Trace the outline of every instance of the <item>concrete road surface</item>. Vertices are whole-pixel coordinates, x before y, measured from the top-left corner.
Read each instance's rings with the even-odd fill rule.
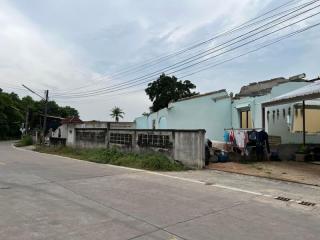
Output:
[[[320,240],[319,188],[315,187],[211,171],[192,171],[180,173],[155,173],[87,162],[49,155],[13,148],[10,142],[0,142],[0,239],[7,240],[55,239],[94,240],[132,239],[141,240],[175,240],[186,239],[190,240],[231,239],[243,240],[272,239],[313,239]],[[317,206],[304,206],[298,203],[302,200],[313,201]],[[273,199],[280,195],[292,199],[288,202]]]

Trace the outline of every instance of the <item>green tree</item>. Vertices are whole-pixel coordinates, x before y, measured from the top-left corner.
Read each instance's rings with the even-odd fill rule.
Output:
[[[197,88],[196,86],[188,80],[183,81],[179,81],[175,76],[167,76],[163,73],[157,80],[153,82],[148,84],[148,87],[144,90],[149,97],[153,104],[150,108],[151,112],[155,112],[163,108],[166,108],[170,102],[179,100],[180,99],[192,96],[199,94],[190,90]]]
[[[116,106],[111,110],[111,112],[110,116],[115,119],[116,122],[119,122],[119,118],[123,118],[125,113],[124,113],[122,109]]]
[[[75,109],[69,106],[64,106],[66,107],[60,107],[59,112],[60,110],[60,116],[65,118],[66,117],[75,116],[79,117],[79,112]]]
[[[21,134],[19,129],[20,129],[22,121],[23,121],[23,113],[20,109],[20,100],[18,96],[14,93],[6,93],[1,90],[0,93],[0,139],[18,138]]]
[[[31,129],[40,128],[40,115],[43,114],[45,104],[43,100],[37,101],[33,100],[32,97],[28,96],[24,97],[21,100],[18,95],[14,93],[5,93],[0,87],[0,139],[4,139],[17,138],[21,135],[20,129],[21,125],[25,122],[26,118],[26,112],[29,111],[29,126]],[[77,110],[69,106],[63,107],[59,106],[55,101],[48,101],[48,115],[52,115],[60,117],[79,116],[79,114]]]

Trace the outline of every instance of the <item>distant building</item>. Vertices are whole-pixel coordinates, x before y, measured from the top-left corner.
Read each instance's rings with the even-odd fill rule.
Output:
[[[63,119],[61,122],[62,125],[60,126],[53,132],[52,133],[51,137],[55,138],[59,138],[66,139],[65,141],[67,145],[71,146],[74,144],[76,136],[76,129],[89,130],[95,129],[99,130],[114,129],[135,129],[135,123],[133,122],[121,122],[99,121],[94,120],[90,121],[83,121],[78,117],[70,117]]]

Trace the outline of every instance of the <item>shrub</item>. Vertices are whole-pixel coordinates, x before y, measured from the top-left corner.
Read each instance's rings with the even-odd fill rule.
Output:
[[[117,149],[87,149],[64,147],[55,147],[37,146],[36,151],[54,154],[66,156],[78,159],[83,160],[104,164],[109,164],[149,170],[166,171],[178,171],[185,170],[188,169],[180,163],[171,160],[163,154],[157,153],[146,153],[142,154],[134,153],[128,153],[122,152]]]
[[[19,142],[15,144],[15,146],[20,147],[32,145],[33,143],[32,137],[29,135],[24,135]]]

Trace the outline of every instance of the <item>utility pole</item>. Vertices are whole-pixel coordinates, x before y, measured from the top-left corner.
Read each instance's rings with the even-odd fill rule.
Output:
[[[43,100],[44,100],[45,104],[44,113],[44,117],[42,133],[42,143],[44,143],[45,137],[45,133],[47,122],[47,118],[48,102],[49,94],[49,90],[45,90],[45,97],[42,96],[30,88],[26,86],[23,83],[22,86],[31,92],[39,97]],[[27,111],[28,113],[29,116],[29,111]]]
[[[306,144],[306,126],[305,111],[305,102],[303,99],[302,104],[302,115],[303,113],[302,117],[303,119],[302,118],[303,122],[303,146],[307,145]]]
[[[28,133],[29,118],[29,107],[27,107],[26,113],[25,128],[25,135],[29,134]]]
[[[44,115],[43,130],[43,143],[45,139],[45,134],[47,122],[47,116],[48,104],[48,100],[49,90],[45,90],[45,99],[44,97],[45,104]]]

